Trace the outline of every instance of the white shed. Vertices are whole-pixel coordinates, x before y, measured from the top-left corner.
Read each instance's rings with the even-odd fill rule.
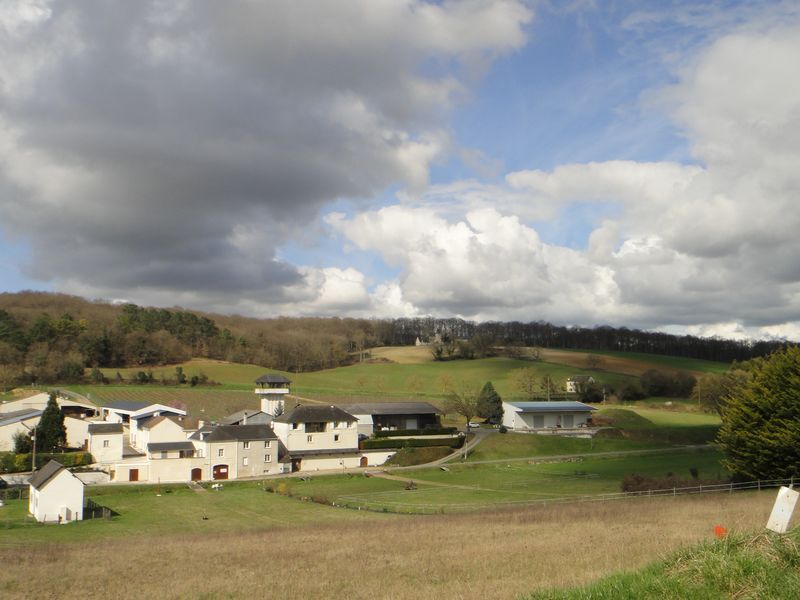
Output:
[[[29,512],[40,522],[50,522],[65,523],[83,519],[84,489],[84,483],[57,461],[51,460],[49,463],[34,473],[29,482]]]
[[[503,425],[509,429],[517,431],[572,429],[579,427],[585,427],[590,421],[592,412],[595,408],[586,404],[575,401],[534,401],[532,402],[503,402]]]

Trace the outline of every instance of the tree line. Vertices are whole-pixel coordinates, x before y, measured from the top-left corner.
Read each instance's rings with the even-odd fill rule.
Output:
[[[73,296],[43,292],[0,293],[0,389],[28,383],[76,382],[82,380],[86,369],[99,368],[147,367],[182,362],[191,358],[211,358],[240,363],[248,363],[291,372],[304,372],[345,365],[366,358],[370,347],[412,344],[418,339],[432,343],[431,350],[439,359],[469,359],[492,355],[500,351],[515,357],[523,346],[632,351],[724,361],[743,360],[765,355],[782,346],[782,342],[753,342],[684,336],[611,327],[581,328],[558,326],[542,322],[498,322],[476,323],[459,319],[419,318],[410,319],[296,318],[281,317],[261,319],[232,315],[216,315],[176,308],[165,309],[87,300]]]

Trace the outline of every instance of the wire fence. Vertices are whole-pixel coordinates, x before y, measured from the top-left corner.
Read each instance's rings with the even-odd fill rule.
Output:
[[[380,500],[373,502],[359,496],[341,496],[333,503],[337,506],[351,509],[384,512],[394,512],[406,514],[437,514],[520,507],[547,506],[576,503],[601,502],[639,498],[646,498],[719,493],[732,493],[741,491],[769,489],[783,486],[794,487],[794,477],[784,479],[758,480],[717,484],[705,484],[693,486],[591,495],[571,496],[506,501],[500,502],[452,503],[433,504],[402,501]]]

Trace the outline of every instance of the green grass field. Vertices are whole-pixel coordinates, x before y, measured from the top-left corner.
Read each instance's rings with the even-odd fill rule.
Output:
[[[718,451],[710,449],[610,458],[579,459],[569,462],[538,463],[522,461],[486,464],[448,464],[446,471],[437,468],[411,469],[391,472],[394,479],[348,475],[312,477],[309,481],[294,479],[282,482],[287,492],[296,497],[319,497],[336,504],[402,513],[429,513],[465,511],[516,505],[549,500],[618,493],[624,475],[635,473],[657,477],[671,473],[689,480],[691,467],[698,469],[701,477],[714,478],[724,475]],[[416,489],[406,490],[408,480],[415,481]]]
[[[156,486],[106,486],[86,488],[86,497],[119,513],[111,519],[93,519],[61,527],[40,525],[27,516],[28,500],[10,500],[0,511],[0,545],[46,541],[59,542],[74,541],[77,535],[81,540],[142,535],[185,534],[249,531],[255,528],[272,527],[295,527],[307,524],[344,523],[372,518],[386,518],[381,515],[334,509],[317,504],[301,502],[263,491],[262,482],[227,482],[222,491],[194,492],[184,485]]]

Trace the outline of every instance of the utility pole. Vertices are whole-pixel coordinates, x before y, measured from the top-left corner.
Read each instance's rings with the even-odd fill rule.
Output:
[[[34,424],[33,428],[32,437],[32,471],[36,471],[36,442],[37,428],[38,424]]]

